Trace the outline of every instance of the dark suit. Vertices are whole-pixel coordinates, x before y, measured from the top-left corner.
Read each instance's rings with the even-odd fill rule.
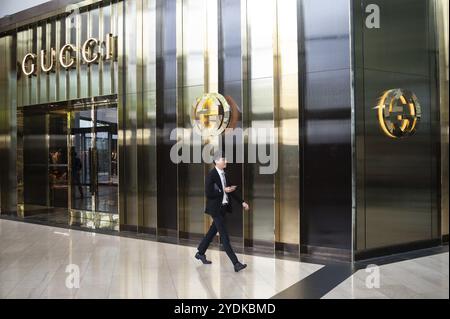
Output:
[[[221,242],[228,256],[234,265],[239,261],[238,260],[230,244],[228,233],[225,224],[225,215],[232,212],[230,201],[233,199],[242,205],[243,201],[236,191],[227,194],[228,196],[228,204],[222,205],[224,191],[222,186],[222,182],[216,168],[213,168],[209,173],[206,179],[205,186],[205,192],[207,199],[205,213],[211,215],[213,222],[204,238],[198,246],[198,250],[200,254],[204,254],[218,231],[219,233]],[[225,187],[229,186],[229,182],[225,176],[227,185]]]

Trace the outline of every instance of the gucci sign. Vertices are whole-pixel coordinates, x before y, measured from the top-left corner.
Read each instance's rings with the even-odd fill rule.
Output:
[[[383,132],[389,137],[394,139],[407,137],[413,135],[416,131],[417,127],[422,115],[421,106],[416,95],[412,91],[398,88],[386,91],[380,99],[379,104],[375,108],[377,111],[379,124]]]
[[[29,53],[24,56],[21,66],[23,73],[28,76],[31,76],[36,74],[38,63],[43,73],[54,72],[56,62],[59,62],[60,65],[67,70],[75,67],[76,61],[77,48],[72,44],[65,44],[60,50],[57,57],[57,51],[53,48],[51,48],[48,53],[47,50],[41,50],[39,56],[34,53]],[[111,33],[107,33],[104,41],[94,38],[87,39],[81,46],[80,53],[82,63],[89,65],[93,63],[98,63],[99,60],[106,60],[117,61],[117,36],[113,36]]]

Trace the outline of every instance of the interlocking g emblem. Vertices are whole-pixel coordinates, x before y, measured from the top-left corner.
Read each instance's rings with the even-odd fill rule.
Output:
[[[211,136],[220,135],[229,126],[231,115],[231,108],[227,101],[221,94],[215,93],[208,93],[197,99],[192,107],[191,114],[191,123],[194,129],[195,129],[203,136]]]
[[[378,118],[380,126],[384,133],[388,136],[395,139],[413,135],[421,118],[421,107],[415,94],[408,90],[402,89],[393,89],[385,92],[381,98],[379,103],[375,108],[378,113]]]

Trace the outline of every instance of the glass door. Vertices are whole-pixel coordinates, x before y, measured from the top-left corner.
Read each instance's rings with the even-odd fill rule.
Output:
[[[97,211],[102,212],[109,212],[118,213],[118,174],[117,149],[118,145],[117,132],[117,109],[110,107],[100,107],[95,110],[96,121],[95,128],[95,200],[95,206]]]
[[[69,144],[70,154],[70,208],[74,211],[90,213],[118,214],[118,178],[117,155],[117,111],[116,104],[108,104],[104,106],[95,105],[69,112],[70,124]]]
[[[82,211],[93,211],[93,198],[95,192],[92,166],[93,166],[94,142],[93,144],[94,124],[91,110],[87,110],[73,111],[69,113],[70,121],[70,134],[69,138],[70,160],[70,194],[71,204],[69,208]]]

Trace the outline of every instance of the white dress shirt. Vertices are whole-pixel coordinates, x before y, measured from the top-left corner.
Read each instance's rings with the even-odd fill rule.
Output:
[[[226,192],[225,191],[226,183],[225,174],[224,170],[220,169],[216,167],[216,169],[220,177],[222,183],[223,195],[222,204],[227,204],[228,202],[228,196]]]

